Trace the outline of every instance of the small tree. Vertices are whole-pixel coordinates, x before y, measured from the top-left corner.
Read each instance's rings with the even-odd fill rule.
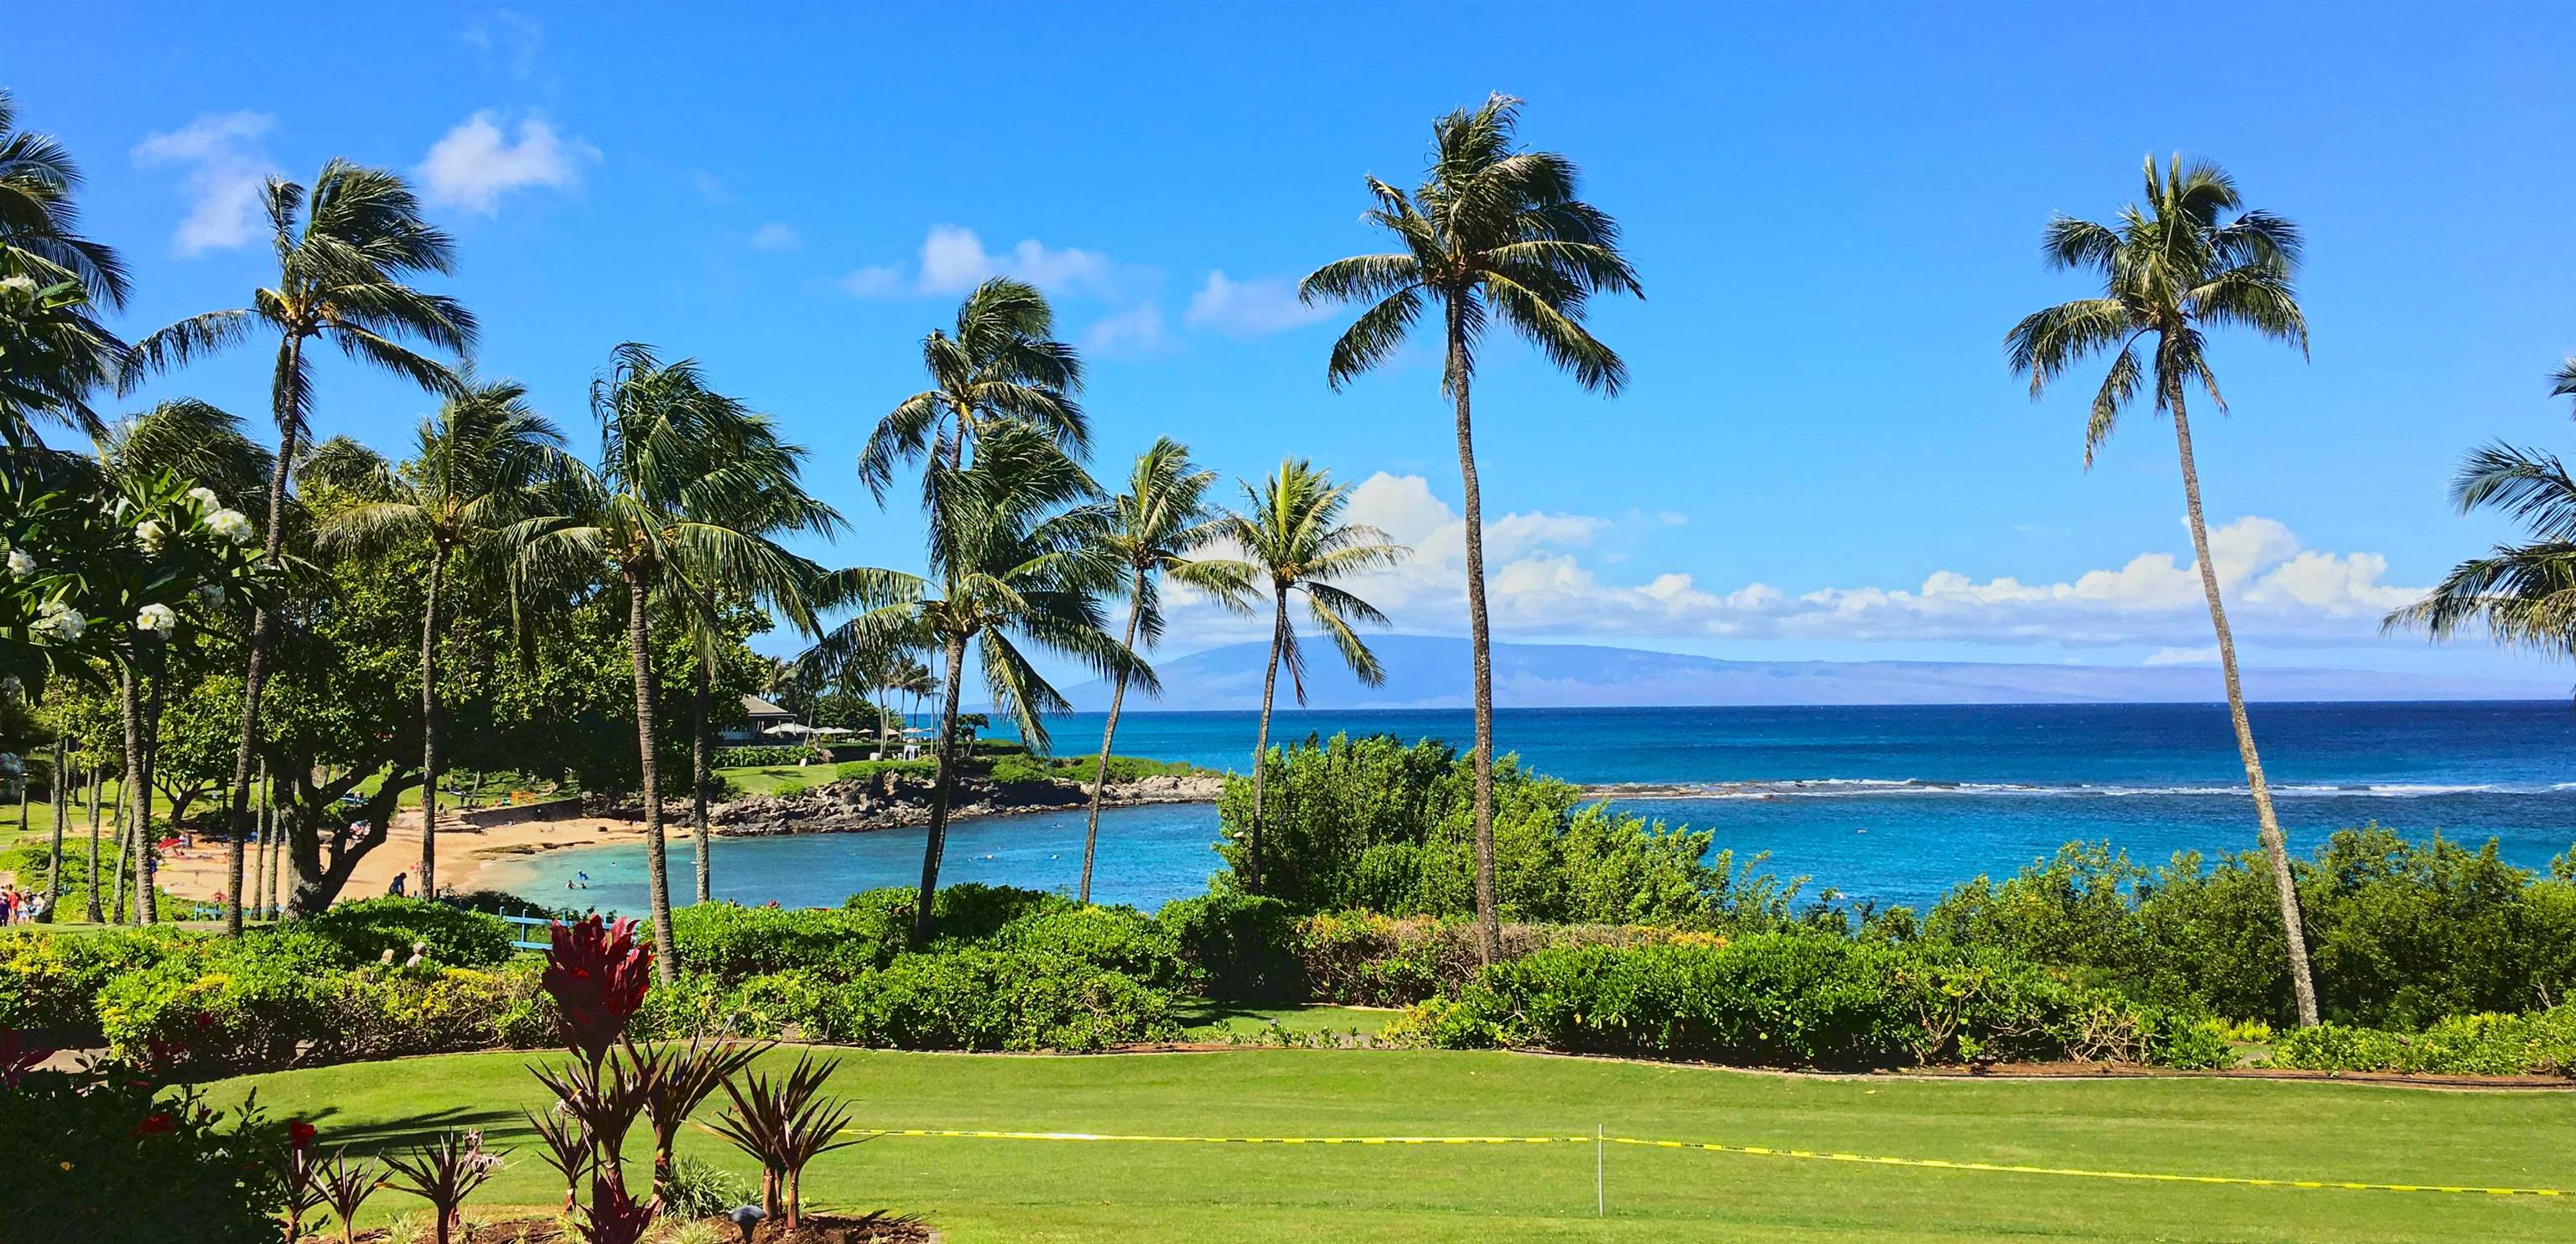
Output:
[[[781,1078],[755,1074],[745,1077],[746,1083],[724,1082],[733,1103],[714,1128],[763,1166],[762,1199],[764,1212],[792,1232],[800,1226],[801,1173],[807,1164],[823,1153],[862,1142],[841,1136],[854,1110],[848,1102],[817,1097],[820,1088],[838,1068],[838,1059],[815,1062],[810,1055],[800,1055],[797,1065]]]
[[[432,1233],[434,1244],[449,1244],[465,1199],[503,1165],[503,1153],[484,1150],[480,1130],[448,1133],[435,1142],[418,1146],[403,1154],[387,1155],[384,1160],[395,1176],[391,1185],[429,1200],[435,1215]]]

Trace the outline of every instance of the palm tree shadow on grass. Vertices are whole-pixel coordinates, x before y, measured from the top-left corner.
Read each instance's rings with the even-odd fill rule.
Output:
[[[534,1140],[526,1121],[517,1111],[478,1107],[453,1106],[391,1118],[344,1125],[335,1122],[335,1118],[345,1113],[340,1107],[326,1107],[301,1117],[320,1130],[320,1143],[327,1149],[347,1148],[354,1153],[371,1155],[425,1143],[451,1132],[477,1130],[484,1132],[490,1145],[496,1148],[514,1147],[520,1140]]]

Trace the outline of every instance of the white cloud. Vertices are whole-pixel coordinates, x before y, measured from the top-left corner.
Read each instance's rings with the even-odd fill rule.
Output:
[[[1287,278],[1258,278],[1242,281],[1230,280],[1222,270],[1212,270],[1199,290],[1194,293],[1183,317],[1190,327],[1206,327],[1235,336],[1257,336],[1307,324],[1331,314],[1331,308],[1305,305],[1298,300],[1296,282]]]
[[[2144,659],[2142,664],[2149,667],[2188,665],[2216,665],[2219,659],[2219,653],[2215,644],[2198,647],[2167,647],[2159,649]]]
[[[502,196],[514,190],[537,186],[568,188],[579,184],[581,163],[600,158],[600,152],[586,143],[560,135],[549,122],[533,115],[519,120],[515,144],[503,132],[498,111],[485,108],[451,130],[432,147],[418,169],[431,201],[459,206],[488,215],[495,212]]]
[[[711,203],[719,205],[729,205],[735,201],[735,197],[727,183],[721,178],[703,169],[692,172],[692,182],[700,194]]]
[[[751,233],[748,243],[752,250],[770,252],[793,251],[801,246],[801,234],[792,226],[782,222],[767,222]]]
[[[475,21],[460,33],[462,40],[482,53],[487,64],[503,68],[514,79],[524,81],[533,75],[543,40],[543,26],[530,16],[503,8],[495,12],[491,19]]]
[[[1621,560],[1602,544],[1621,531],[1644,532],[1664,524],[1665,515],[1636,513],[1617,521],[1583,514],[1507,513],[1485,524],[1489,607],[1496,631],[1514,638],[1783,638],[1842,641],[1933,641],[2067,647],[2137,646],[2159,648],[2149,664],[2215,661],[2197,563],[2171,552],[2141,552],[2116,568],[2092,570],[2061,581],[2026,581],[2008,575],[1979,580],[1952,570],[1934,570],[1913,588],[1830,587],[1794,594],[1760,582],[1715,591],[1674,570],[1604,575]],[[2386,611],[2420,598],[2422,590],[2385,583],[2386,560],[2376,553],[2334,553],[2304,548],[2291,530],[2274,519],[2248,515],[2211,531],[2212,557],[2240,637],[2274,645],[2333,645],[2369,642]],[[1350,586],[1408,629],[1454,634],[1464,628],[1464,524],[1421,476],[1378,473],[1354,488],[1346,518],[1377,526],[1416,551],[1406,564]],[[1232,638],[1233,627],[1208,610],[1190,607],[1175,625]]]
[[[168,164],[186,166],[185,189],[191,205],[174,236],[175,249],[183,256],[242,245],[251,239],[260,227],[262,183],[275,169],[260,140],[274,125],[273,115],[257,112],[204,113],[180,130],[149,135],[131,153],[139,165],[152,166]]]
[[[930,295],[957,295],[994,276],[1009,276],[1030,282],[1053,295],[1082,295],[1108,300],[1125,300],[1139,283],[1137,271],[1115,263],[1102,252],[1077,248],[1051,248],[1035,239],[1024,239],[1005,251],[989,251],[974,230],[953,224],[931,225],[909,275],[901,265],[867,265],[840,282],[847,291],[862,297],[883,297],[908,292]]]
[[[1116,354],[1148,353],[1160,346],[1164,339],[1164,321],[1158,307],[1150,301],[1102,318],[1087,329],[1081,341],[1085,349],[1099,353]]]

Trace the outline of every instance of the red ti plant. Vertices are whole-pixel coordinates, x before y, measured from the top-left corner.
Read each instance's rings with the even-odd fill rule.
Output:
[[[385,1183],[384,1171],[375,1163],[363,1158],[352,1163],[346,1150],[341,1149],[319,1167],[317,1183],[342,1225],[343,1244],[354,1244],[354,1219],[365,1201]]]
[[[303,1237],[302,1224],[305,1216],[326,1203],[329,1194],[321,1179],[322,1165],[313,1144],[317,1131],[308,1123],[297,1119],[289,1124],[289,1145],[279,1160],[275,1176],[284,1193],[285,1240],[291,1244]]]
[[[817,1063],[808,1055],[801,1055],[795,1067],[778,1079],[756,1073],[723,1082],[732,1104],[713,1128],[763,1165],[762,1209],[790,1232],[800,1227],[801,1174],[805,1166],[819,1154],[861,1142],[842,1135],[854,1109],[849,1103],[818,1097],[819,1090],[837,1068],[838,1059]]]
[[[667,1198],[677,1136],[690,1114],[718,1089],[776,1043],[767,1041],[743,1043],[720,1039],[709,1043],[694,1035],[684,1047],[673,1042],[649,1045],[640,1050],[629,1043],[625,1058],[639,1068],[654,1145],[653,1189],[657,1199]]]
[[[594,1182],[592,1204],[586,1209],[577,1225],[586,1244],[636,1244],[650,1225],[658,1209],[658,1198],[638,1203],[622,1186],[603,1178]]]
[[[387,1154],[383,1161],[397,1176],[389,1182],[430,1202],[434,1211],[433,1244],[449,1244],[462,1205],[468,1196],[502,1166],[502,1153],[485,1151],[479,1130],[460,1134],[449,1132],[438,1141],[416,1147],[406,1154]]]
[[[650,986],[652,951],[635,942],[635,921],[623,918],[606,924],[596,915],[569,925],[557,921],[552,927],[552,944],[540,982],[557,1003],[566,1044],[596,1070],[641,1004]]]

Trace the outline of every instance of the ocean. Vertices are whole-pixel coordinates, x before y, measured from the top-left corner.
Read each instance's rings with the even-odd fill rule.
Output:
[[[1919,905],[1980,872],[2003,876],[2073,840],[2104,840],[2151,865],[2185,850],[2216,854],[2255,846],[2254,816],[2223,704],[1498,710],[1497,745],[1532,768],[1588,786],[1609,787],[1623,809],[1716,832],[1716,845],[1843,899]],[[2493,837],[2506,860],[2537,869],[2576,843],[2576,710],[2562,700],[2464,703],[2259,704],[2251,717],[2291,848],[2304,853],[2334,829],[2376,822],[2419,840],[2436,834],[2477,844]],[[917,882],[922,837],[919,831],[717,841],[714,870],[719,898],[828,906],[859,889]],[[1103,815],[1095,898],[1149,907],[1202,890],[1216,863],[1213,807],[1115,809]],[[1079,879],[1082,814],[1051,813],[962,823],[952,830],[942,877],[1070,891]],[[550,853],[496,865],[481,880],[543,900],[634,912],[644,905],[641,849],[609,847]],[[1127,713],[1116,750],[1221,769],[1246,767],[1258,718],[1251,712]],[[1461,710],[1290,710],[1274,717],[1274,742],[1342,732],[1436,738],[1465,747],[1472,723]],[[1082,713],[1048,723],[1057,754],[1096,750],[1102,718]],[[685,877],[686,845],[674,837],[674,878]],[[587,872],[588,891],[563,888]]]

